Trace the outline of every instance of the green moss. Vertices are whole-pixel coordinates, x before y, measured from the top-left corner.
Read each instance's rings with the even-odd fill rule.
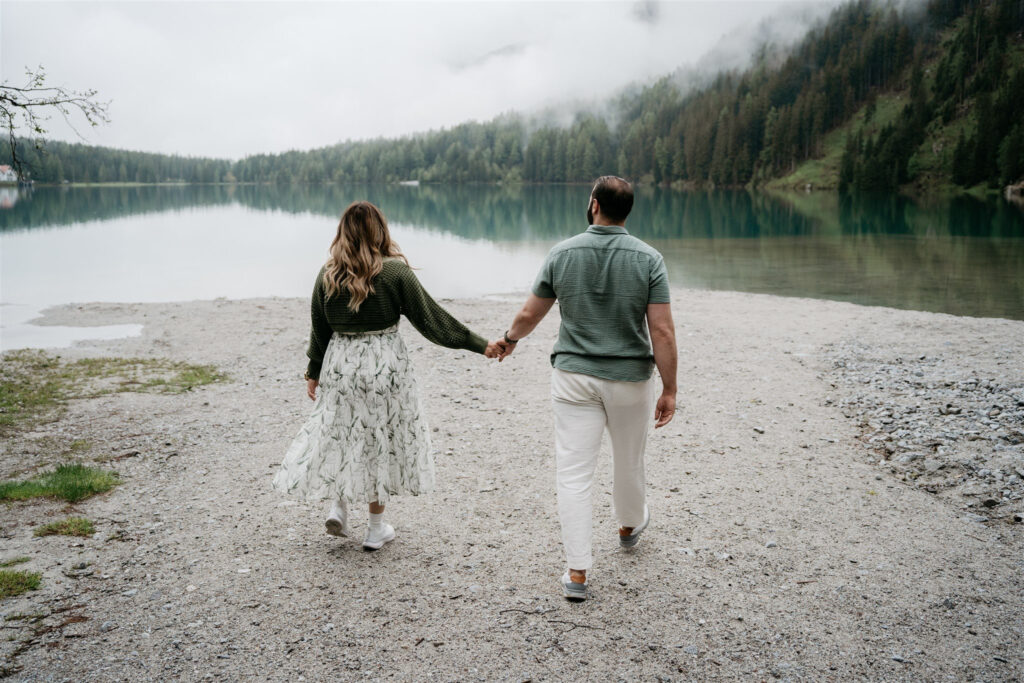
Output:
[[[152,391],[166,393],[181,393],[202,385],[226,380],[227,376],[212,366],[191,364],[163,359],[123,358],[88,358],[69,361],[33,349],[4,353],[0,367],[0,434],[41,423],[59,416],[67,400],[128,391]],[[72,443],[72,450],[87,450],[89,445],[84,440]]]
[[[37,613],[9,613],[4,616],[4,622],[19,621],[27,621],[36,622],[45,618],[48,614],[41,612]],[[0,669],[0,676],[2,676],[2,669]]]
[[[4,568],[13,566],[24,563],[30,561],[31,558],[24,556],[19,556],[6,561],[0,562],[0,568]]]
[[[36,572],[30,572],[18,570],[0,569],[0,599],[15,596],[30,590],[34,590],[38,589],[41,579],[41,574]]]
[[[25,500],[38,497],[52,497],[74,502],[109,490],[121,482],[118,475],[114,472],[78,464],[61,466],[28,480],[0,482],[0,501]]]
[[[90,520],[80,517],[70,517],[65,519],[49,523],[36,528],[33,533],[38,537],[54,535],[60,535],[84,537],[90,537],[95,531],[94,525]]]
[[[39,352],[19,351],[3,355],[3,362],[0,366],[0,431],[9,426],[18,423],[28,414],[36,415],[41,419],[54,412],[66,395],[66,382],[58,376],[59,364],[56,359]]]

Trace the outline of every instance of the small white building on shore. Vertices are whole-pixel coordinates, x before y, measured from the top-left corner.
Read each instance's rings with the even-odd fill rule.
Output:
[[[18,176],[10,165],[0,165],[0,185],[17,184],[18,180]]]

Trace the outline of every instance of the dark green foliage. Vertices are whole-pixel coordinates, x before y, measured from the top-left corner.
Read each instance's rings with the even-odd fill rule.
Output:
[[[231,173],[232,161],[138,152],[55,141],[47,141],[43,150],[38,150],[29,140],[22,140],[18,147],[20,155],[33,180],[43,183],[71,182],[76,183],[161,183],[165,182],[204,183],[229,182],[234,179]],[[10,148],[0,144],[0,164],[11,164]]]
[[[1000,185],[1007,185],[1024,176],[1024,124],[1019,123],[1012,128],[1010,133],[1002,142],[999,149],[998,164],[1000,172]]]
[[[52,143],[47,154],[34,159],[37,180],[239,182],[280,183],[392,182],[402,180],[454,183],[483,182],[589,182],[604,172],[651,182],[710,186],[755,184],[790,173],[803,162],[823,156],[826,133],[848,122],[866,104],[862,126],[874,120],[877,95],[892,92],[910,92],[903,112],[890,124],[846,144],[839,181],[843,189],[890,189],[915,180],[910,161],[936,123],[964,119],[971,123],[948,171],[958,184],[994,183],[1020,177],[1018,137],[1008,138],[1024,108],[1024,4],[1018,0],[933,0],[925,6],[855,0],[834,10],[828,21],[812,31],[786,55],[766,46],[748,71],[721,73],[697,91],[684,92],[672,76],[620,95],[607,103],[608,118],[584,112],[566,126],[510,114],[483,123],[469,122],[451,128],[394,139],[350,141],[311,151],[254,155],[236,162],[150,155]]]

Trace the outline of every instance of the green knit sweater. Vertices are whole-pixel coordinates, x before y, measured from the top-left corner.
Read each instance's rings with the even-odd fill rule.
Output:
[[[421,334],[431,342],[450,348],[464,349],[483,354],[488,342],[467,328],[433,300],[423,287],[411,268],[399,258],[389,258],[384,261],[382,272],[372,280],[373,292],[363,301],[357,313],[347,307],[350,295],[346,288],[327,298],[324,282],[324,267],[318,274],[312,295],[311,306],[312,327],[307,355],[309,359],[307,378],[319,379],[324,354],[333,332],[367,332],[385,329],[397,323],[403,313]]]

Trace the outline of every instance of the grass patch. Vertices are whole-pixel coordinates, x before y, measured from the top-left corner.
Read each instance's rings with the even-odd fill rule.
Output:
[[[874,103],[875,110],[869,120],[864,121],[869,107],[866,103],[846,121],[825,135],[822,142],[822,156],[803,161],[790,173],[765,183],[766,189],[803,189],[809,184],[814,189],[838,189],[840,167],[848,137],[860,133],[866,139],[874,139],[885,126],[896,120],[908,102],[907,94],[897,92],[878,94]]]
[[[70,517],[66,519],[49,523],[36,528],[33,533],[37,537],[56,535],[87,537],[91,536],[95,531],[94,525],[90,520],[80,517]]]
[[[19,556],[6,561],[0,562],[0,568],[5,568],[28,562],[31,558],[24,556]]]
[[[21,421],[29,414],[43,417],[55,411],[67,393],[61,380],[57,375],[58,361],[42,353],[17,351],[3,355],[3,362],[0,366],[0,432]]]
[[[41,574],[36,572],[30,572],[19,570],[0,569],[0,599],[19,595],[30,590],[34,590],[38,589],[41,579]]]
[[[164,359],[98,357],[70,361],[35,350],[19,350],[4,354],[0,366],[0,435],[57,417],[68,400],[128,391],[170,393],[181,393],[203,385],[226,380],[227,376],[211,365],[197,365]],[[90,444],[82,439],[72,443],[72,450],[87,450]]]
[[[114,472],[78,464],[59,466],[55,469],[28,480],[0,482],[0,501],[25,500],[38,497],[50,497],[59,498],[72,503],[109,490],[121,482],[118,475]]]
[[[80,453],[86,451],[90,448],[91,444],[86,440],[82,439],[78,439],[71,442],[68,447],[71,453]]]
[[[44,613],[12,613],[4,616],[4,622],[19,621],[24,621],[26,620],[37,621],[42,619],[48,616]],[[0,675],[2,675],[2,670],[0,670]]]

